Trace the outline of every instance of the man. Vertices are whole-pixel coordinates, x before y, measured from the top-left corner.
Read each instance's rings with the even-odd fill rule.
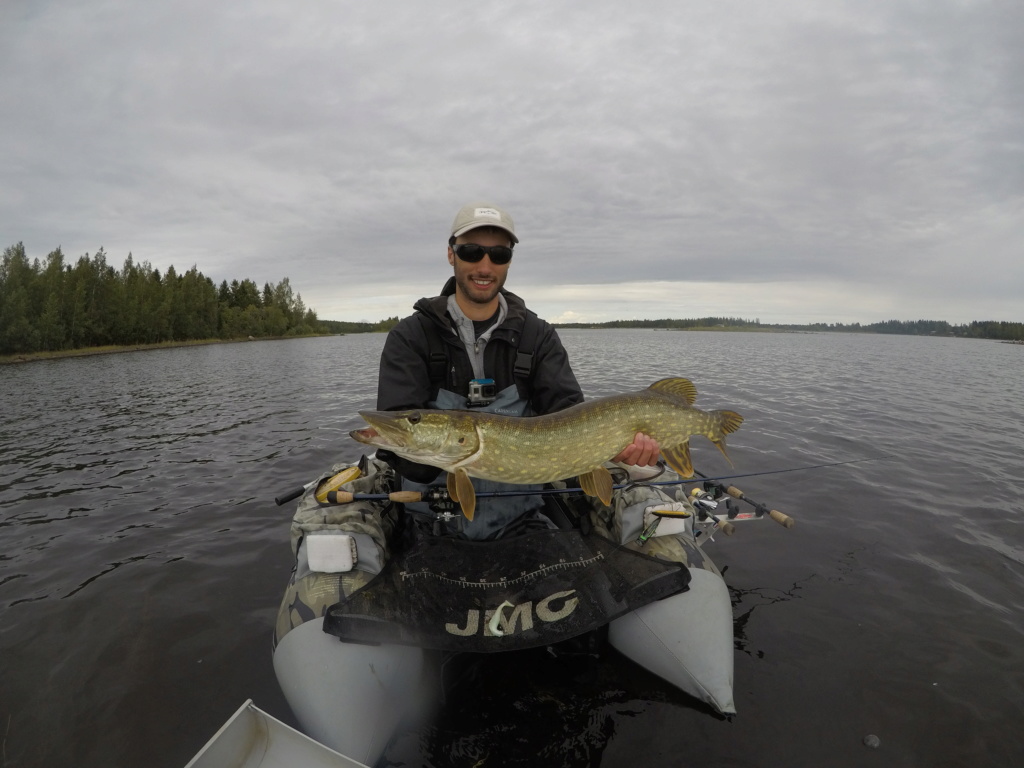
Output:
[[[473,203],[460,208],[452,225],[447,257],[455,272],[437,297],[417,300],[414,314],[401,321],[389,334],[381,356],[377,408],[381,410],[474,408],[507,415],[524,416],[551,413],[583,401],[583,395],[570,366],[566,352],[553,328],[527,309],[522,299],[504,289],[515,245],[519,242],[511,216],[493,204]],[[471,538],[499,537],[506,527],[538,506],[536,500],[502,500],[481,506],[473,523],[466,525],[463,534]],[[651,437],[640,434],[614,460],[627,465],[650,466],[656,463],[660,448]],[[399,474],[413,483],[435,483],[440,470],[380,452]],[[487,484],[476,480],[478,492]]]

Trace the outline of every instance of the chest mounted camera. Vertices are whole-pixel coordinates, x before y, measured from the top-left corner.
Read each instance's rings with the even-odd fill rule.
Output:
[[[496,399],[496,389],[495,380],[488,378],[473,379],[469,383],[469,390],[467,398],[469,407],[482,407],[492,404]]]

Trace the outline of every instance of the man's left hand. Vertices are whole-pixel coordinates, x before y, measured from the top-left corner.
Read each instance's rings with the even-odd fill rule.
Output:
[[[648,435],[638,432],[635,436],[633,442],[624,449],[610,461],[635,466],[656,466],[660,451],[660,447],[657,441]]]

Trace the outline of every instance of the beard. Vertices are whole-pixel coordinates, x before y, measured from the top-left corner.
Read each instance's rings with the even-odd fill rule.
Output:
[[[472,270],[467,270],[463,273],[456,269],[455,276],[456,282],[460,291],[469,301],[479,304],[487,304],[494,300],[505,283],[505,274],[488,276],[493,280],[486,286],[479,286],[472,281]]]

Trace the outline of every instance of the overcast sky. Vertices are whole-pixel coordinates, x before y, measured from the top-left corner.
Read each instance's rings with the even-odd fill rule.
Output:
[[[249,278],[261,285],[286,278],[322,319],[369,320],[408,314],[416,297],[436,294],[447,277],[446,242],[456,209],[470,201],[496,202],[511,211],[521,238],[506,285],[548,320],[731,316],[768,322],[870,322],[889,319],[1024,320],[1024,3],[932,0],[708,0],[462,2],[453,0],[350,2],[159,0],[1,0],[0,22],[0,248],[20,242],[38,259],[60,245],[69,261],[103,247],[115,267],[129,254],[160,269],[196,267],[215,281]]]

